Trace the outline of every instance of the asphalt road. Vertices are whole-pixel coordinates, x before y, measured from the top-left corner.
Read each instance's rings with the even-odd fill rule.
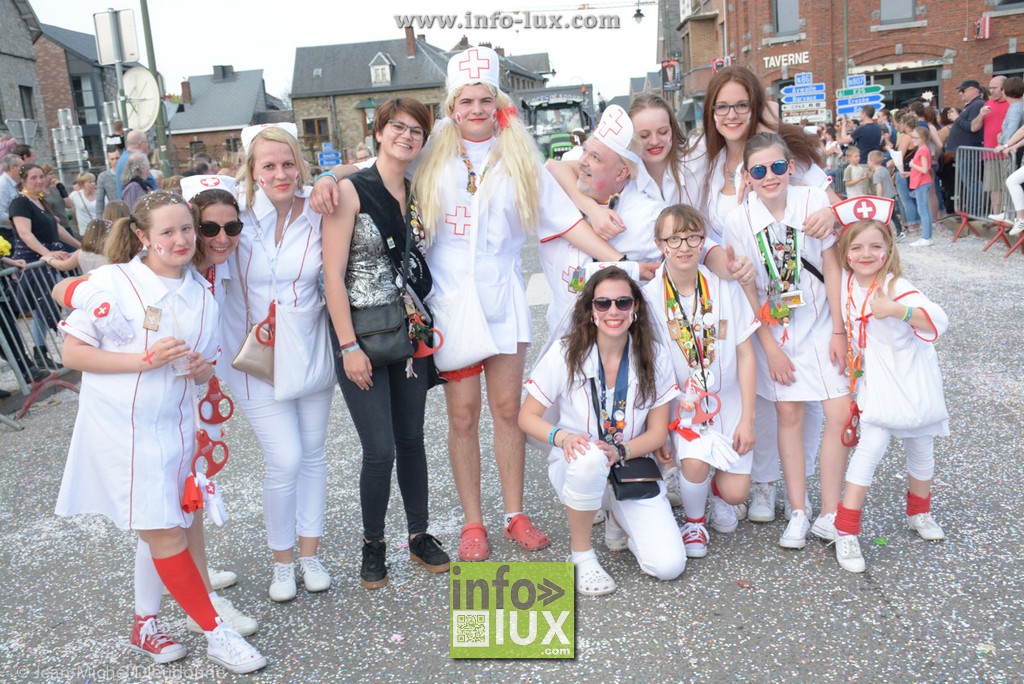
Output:
[[[253,641],[271,661],[265,670],[248,678],[254,682],[446,682],[845,681],[867,682],[1024,681],[1024,550],[1020,510],[1024,510],[1022,363],[1024,256],[982,251],[979,237],[949,244],[950,229],[939,226],[935,247],[901,250],[907,276],[950,313],[951,327],[938,346],[954,434],[938,441],[933,510],[949,536],[945,542],[927,544],[905,529],[902,450],[894,445],[883,462],[866,505],[862,542],[869,571],[856,577],[839,569],[831,548],[814,539],[801,551],[782,550],[776,543],[785,523],[742,523],[734,535],[713,534],[708,557],[690,562],[681,578],[664,584],[643,575],[628,552],[612,553],[603,546],[602,527],[595,528],[595,548],[620,588],[611,597],[577,598],[575,660],[453,660],[448,657],[447,575],[430,575],[411,562],[402,544],[405,526],[397,490],[387,520],[391,584],[373,593],[359,587],[358,444],[340,393],[336,396],[328,438],[329,470],[327,524],[321,555],[334,577],[333,589],[317,596],[303,592],[290,604],[275,604],[266,597],[271,571],[261,511],[262,461],[252,433],[240,415],[228,423],[232,462],[220,477],[233,520],[208,534],[212,565],[237,571],[241,582],[223,593],[262,624]],[[243,681],[206,662],[203,637],[185,632],[183,612],[168,598],[162,624],[195,652],[170,667],[153,665],[125,648],[131,626],[133,540],[102,518],[58,519],[53,510],[78,402],[66,391],[27,414],[22,433],[0,427],[0,534],[6,578],[0,585],[0,682],[194,682]],[[501,500],[484,412],[484,508],[495,560],[564,560],[568,552],[568,525],[548,483],[543,455],[528,449],[526,509],[554,541],[550,549],[534,554],[523,553],[500,535]],[[446,456],[443,395],[434,390],[428,404],[427,444],[431,478],[431,530],[454,555],[462,520]],[[544,306],[534,306],[535,340],[545,339]],[[525,255],[528,271],[539,271],[534,246]]]

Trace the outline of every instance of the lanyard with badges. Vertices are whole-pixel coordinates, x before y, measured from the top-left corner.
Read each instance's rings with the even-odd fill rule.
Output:
[[[624,439],[624,430],[626,426],[625,413],[628,388],[629,338],[627,337],[620,359],[616,377],[611,415],[607,409],[607,395],[606,378],[599,350],[598,353],[598,368],[601,385],[599,406],[597,388],[594,379],[590,378],[591,390],[591,398],[597,420],[600,439],[613,446],[622,443]]]
[[[700,384],[703,390],[707,390],[715,383],[715,377],[711,367],[715,357],[717,331],[709,287],[705,276],[698,272],[692,314],[688,317],[683,307],[680,296],[672,281],[667,268],[664,273],[666,315],[669,334],[679,347],[692,371],[691,378]],[[697,311],[698,301],[700,306],[700,316]]]
[[[787,328],[794,308],[805,305],[802,292],[796,288],[800,278],[801,248],[802,241],[800,231],[790,226],[785,226],[785,234],[780,241],[770,240],[769,232],[772,225],[781,225],[774,222],[756,233],[754,237],[769,276],[769,284],[767,290],[768,298],[761,310],[760,317],[765,324],[777,323]],[[753,225],[749,212],[749,207],[745,203],[748,225]],[[784,339],[789,336],[784,333]]]

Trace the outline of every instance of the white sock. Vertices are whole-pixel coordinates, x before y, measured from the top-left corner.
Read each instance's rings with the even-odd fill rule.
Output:
[[[504,524],[506,528],[509,526],[512,520],[516,515],[520,515],[522,513],[520,512],[505,513],[505,522]]]
[[[684,475],[680,479],[681,496],[683,503],[684,513],[687,519],[692,520],[697,520],[705,517],[706,505],[710,489],[710,476],[700,483],[691,483]]]
[[[163,590],[163,584],[156,570],[148,544],[138,538],[135,561],[134,573],[135,613],[141,616],[149,616],[158,614],[161,605]]]
[[[586,560],[592,559],[596,560],[596,551],[592,548],[585,551],[577,551],[573,550],[571,553],[571,562],[580,563]]]
[[[219,597],[216,591],[211,591],[209,594],[211,601],[215,600]]]

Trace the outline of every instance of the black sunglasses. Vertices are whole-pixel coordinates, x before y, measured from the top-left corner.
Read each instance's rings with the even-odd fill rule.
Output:
[[[595,310],[599,312],[606,312],[611,308],[613,301],[618,311],[628,311],[632,309],[634,304],[634,298],[630,296],[623,296],[613,299],[602,297],[594,298],[592,303]]]
[[[775,176],[782,176],[787,173],[789,166],[789,161],[781,159],[771,163],[769,167],[762,164],[755,165],[749,169],[749,173],[752,178],[756,180],[761,180],[767,175],[768,167]]]
[[[240,234],[243,228],[243,223],[238,220],[228,222],[222,226],[216,222],[208,221],[200,222],[198,227],[200,232],[204,237],[211,238],[218,236],[222,228],[228,236],[236,236]]]

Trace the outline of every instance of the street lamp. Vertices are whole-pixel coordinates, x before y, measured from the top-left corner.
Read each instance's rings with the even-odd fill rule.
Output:
[[[634,19],[638,24],[641,23],[645,16],[640,8],[638,3],[637,8],[633,16]]]

